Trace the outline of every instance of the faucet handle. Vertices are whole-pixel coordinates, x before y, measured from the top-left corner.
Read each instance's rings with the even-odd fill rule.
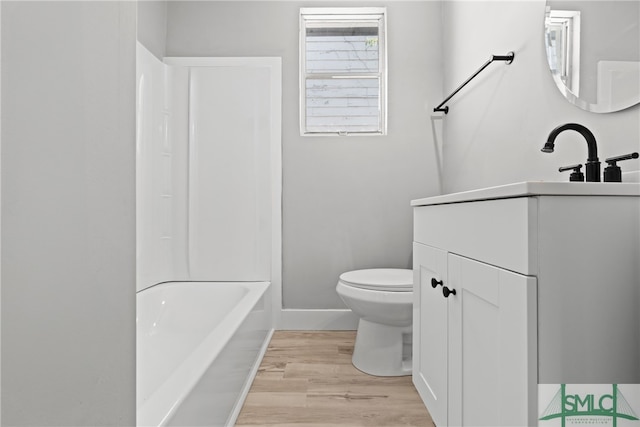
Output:
[[[585,181],[584,180],[584,174],[581,172],[582,164],[575,164],[577,165],[565,166],[561,167],[558,169],[560,173],[561,172],[572,170],[573,171],[570,175],[570,181],[581,182]]]
[[[608,165],[615,166],[616,166],[616,162],[620,161],[625,160],[635,159],[639,157],[639,153],[638,152],[634,152],[629,154],[612,157],[605,159],[605,161]]]
[[[636,159],[640,156],[638,152],[634,152],[629,154],[612,157],[604,160],[608,165],[604,171],[604,182],[621,182],[622,178],[621,167],[617,166],[617,162],[625,160]]]

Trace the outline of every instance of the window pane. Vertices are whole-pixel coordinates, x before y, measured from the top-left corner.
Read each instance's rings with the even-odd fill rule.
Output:
[[[380,115],[379,94],[380,86],[378,78],[351,78],[347,79],[306,79],[306,129],[310,132],[380,132]]]
[[[302,89],[300,95],[300,119],[301,134],[346,134],[355,133],[386,134],[386,87],[385,8],[301,8],[300,73]]]
[[[306,32],[306,73],[348,73],[379,72],[378,27],[341,27],[311,28],[307,27]]]

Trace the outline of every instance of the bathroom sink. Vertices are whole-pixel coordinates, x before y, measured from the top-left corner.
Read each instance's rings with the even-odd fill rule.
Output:
[[[640,183],[575,182],[527,181],[480,189],[413,200],[410,206],[422,206],[440,204],[497,199],[542,195],[559,196],[625,196],[640,197]]]

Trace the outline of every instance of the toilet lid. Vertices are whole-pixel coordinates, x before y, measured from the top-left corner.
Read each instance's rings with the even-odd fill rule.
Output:
[[[361,270],[350,271],[340,275],[340,281],[347,285],[373,290],[385,291],[408,292],[413,291],[413,271],[408,269],[367,269]]]

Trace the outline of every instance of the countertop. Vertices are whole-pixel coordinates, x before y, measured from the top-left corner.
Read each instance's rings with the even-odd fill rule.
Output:
[[[528,182],[522,182],[455,193],[412,200],[410,206],[423,206],[474,201],[520,197],[539,196],[623,196],[640,197],[640,183],[616,183],[568,182],[532,181]]]

